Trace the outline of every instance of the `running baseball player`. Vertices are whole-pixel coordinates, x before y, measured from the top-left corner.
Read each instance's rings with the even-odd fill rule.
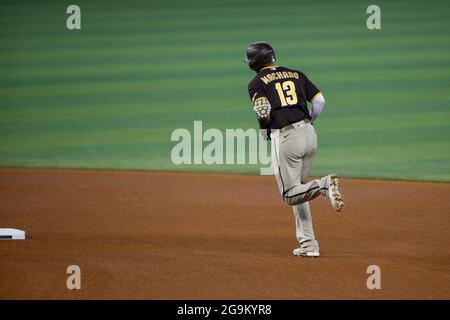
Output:
[[[249,45],[244,60],[252,70],[257,73],[248,86],[248,90],[263,136],[271,140],[272,148],[272,163],[278,186],[284,202],[293,207],[296,225],[296,236],[301,246],[292,251],[295,256],[320,257],[319,246],[314,234],[310,209],[308,201],[321,195],[327,197],[336,211],[341,212],[344,207],[343,198],[338,188],[339,182],[338,177],[334,174],[310,181],[307,181],[317,147],[317,136],[313,125],[323,110],[325,101],[321,92],[308,78],[305,74],[300,71],[274,65],[276,59],[274,50],[271,45],[265,42],[257,42]],[[311,102],[311,111],[309,111],[307,102]]]

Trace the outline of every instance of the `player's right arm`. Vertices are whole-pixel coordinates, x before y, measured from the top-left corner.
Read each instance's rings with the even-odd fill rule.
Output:
[[[312,83],[306,75],[302,74],[302,75],[305,79],[305,92],[307,100],[311,103],[311,110],[310,114],[311,118],[311,122],[314,123],[315,121],[319,116],[323,110],[325,103],[324,97],[323,96],[319,89]]]
[[[319,116],[323,110],[325,103],[324,97],[323,97],[322,93],[319,92],[312,100],[311,103],[312,103],[310,115],[311,117],[311,122],[314,123],[315,121]]]

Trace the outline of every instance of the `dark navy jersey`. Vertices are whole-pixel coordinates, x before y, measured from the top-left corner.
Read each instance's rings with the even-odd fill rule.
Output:
[[[299,71],[277,66],[272,66],[261,69],[248,85],[248,89],[249,95],[253,102],[259,98],[266,97],[271,105],[270,117],[271,121],[261,129],[279,129],[289,124],[297,122],[304,119],[311,119],[308,109],[307,102],[311,102],[320,91],[307,77],[306,75]]]

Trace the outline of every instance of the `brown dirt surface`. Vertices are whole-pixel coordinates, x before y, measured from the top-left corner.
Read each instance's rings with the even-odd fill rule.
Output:
[[[322,256],[317,259],[294,257],[291,252],[297,245],[292,210],[282,202],[273,177],[237,175],[60,170],[1,169],[0,174],[0,227],[11,227],[25,230],[29,238],[24,241],[0,241],[0,299],[450,299],[450,184],[341,179],[341,189],[347,202],[343,214],[336,214],[325,197],[311,202],[316,235],[320,243]],[[366,285],[368,265],[378,265],[381,269],[381,290],[369,290]],[[78,265],[81,269],[81,290],[67,290],[68,265]]]

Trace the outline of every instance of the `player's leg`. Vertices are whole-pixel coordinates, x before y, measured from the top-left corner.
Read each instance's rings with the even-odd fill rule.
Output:
[[[328,188],[329,180],[329,175],[320,179],[316,179],[304,184],[299,183],[288,189],[284,191],[283,197],[285,202],[290,205],[300,204],[314,199],[320,195],[326,196]]]
[[[296,150],[290,150],[293,149],[297,149],[291,147],[292,141],[287,139],[288,135],[281,135],[277,134],[275,135],[271,135],[272,145],[272,164],[274,172],[281,195],[284,196],[286,190],[297,183],[301,179],[302,161],[301,157],[299,155],[295,155]]]
[[[296,233],[297,239],[301,246],[293,251],[293,255],[303,256],[307,255],[314,256],[319,256],[319,244],[315,237],[313,227],[312,219],[309,202],[305,202],[300,204],[292,206],[293,208],[296,225]],[[304,185],[306,183],[311,169],[315,152],[309,152],[307,156],[302,159],[301,181]]]
[[[293,131],[289,134],[281,135],[276,150],[279,154],[278,168],[279,174],[283,183],[283,198],[285,202],[290,205],[300,204],[313,199],[320,195],[328,197],[332,205],[337,211],[341,211],[344,206],[343,198],[339,191],[338,187],[339,181],[336,175],[333,174],[317,179],[305,183],[304,179],[300,178],[303,171],[308,173],[312,163],[312,158],[317,147],[317,136],[312,125],[308,124]],[[311,161],[307,161],[310,157]]]
[[[312,220],[309,204],[309,201],[301,204],[292,206],[294,214],[296,227],[296,237],[300,244],[300,247],[293,250],[293,254],[297,256],[319,256],[319,246],[318,242],[315,237],[313,229]]]
[[[280,192],[282,194],[284,202],[290,205],[295,205],[303,203],[313,199],[320,195],[328,197],[332,205],[337,211],[341,211],[344,206],[343,200],[338,188],[338,180],[335,174],[329,175],[303,184],[301,176],[303,165],[303,160],[314,154],[317,147],[317,137],[314,128],[309,124],[283,134],[271,134],[272,144],[272,164]]]
[[[272,164],[280,193],[283,194],[285,185],[295,185],[296,181],[299,181],[308,174],[311,165],[306,160],[306,170],[302,170],[303,166],[303,159],[299,156],[288,156],[283,150],[280,155],[280,144],[284,148],[288,147],[285,136],[273,135],[272,138]],[[306,256],[315,257],[319,256],[319,248],[313,230],[310,210],[308,201],[300,204],[292,206],[295,220],[296,230],[296,236],[300,244],[299,248],[293,250],[293,254],[297,256]],[[297,145],[302,143],[297,141]]]
[[[273,163],[276,177],[285,202],[290,205],[300,204],[313,199],[320,195],[325,195],[326,193],[328,178],[316,179],[302,184],[303,159],[314,155],[317,145],[317,139],[313,126],[307,125],[296,130],[292,130],[285,134],[280,134],[273,141],[272,145],[274,158]]]

